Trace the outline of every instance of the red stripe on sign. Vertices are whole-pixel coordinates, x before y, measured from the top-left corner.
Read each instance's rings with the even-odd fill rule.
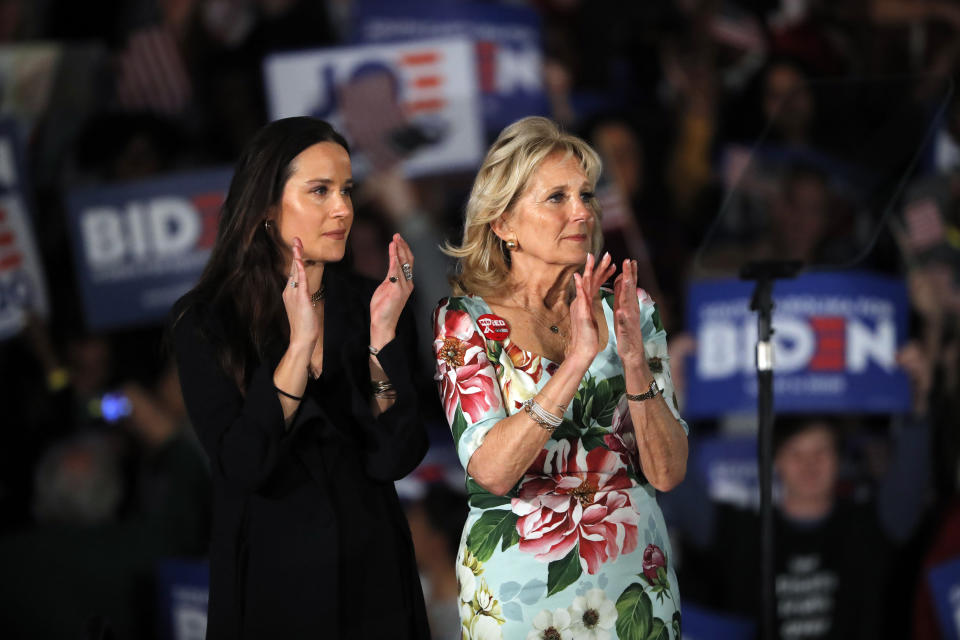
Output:
[[[811,317],[809,321],[814,330],[819,333],[827,331],[834,331],[845,332],[846,322],[845,317],[828,317]]]
[[[817,341],[816,351],[811,359],[809,369],[815,371],[841,371],[845,368],[846,346],[846,319],[841,316],[828,316],[826,317],[811,317],[809,321]]]
[[[439,86],[443,83],[443,79],[441,76],[434,75],[430,76],[421,76],[414,79],[412,85],[417,88],[430,88]]]
[[[12,245],[14,241],[14,236],[12,232],[2,232],[0,235],[0,247]]]
[[[401,65],[418,65],[433,64],[439,61],[440,57],[439,52],[432,51],[434,52],[422,52],[407,54],[401,58]]]
[[[447,101],[445,99],[438,98],[434,99],[428,99],[408,102],[404,104],[404,109],[409,113],[428,111],[436,111],[442,109],[447,105]]]
[[[819,338],[819,352],[828,351],[843,351],[845,348],[845,336],[841,335],[837,336],[831,334],[829,335],[824,335]]]
[[[496,43],[488,41],[481,41],[476,43],[476,53],[478,62],[480,87],[481,91],[488,93],[494,92],[496,88]]]
[[[223,203],[224,197],[222,193],[218,192],[210,192],[192,197],[192,201],[197,210],[201,213],[202,227],[201,235],[197,242],[197,246],[201,248],[213,247],[216,235],[220,208]]]
[[[845,367],[845,358],[843,354],[835,354],[831,355],[825,354],[817,354],[810,362],[810,369],[814,371],[842,371]]]
[[[0,259],[0,271],[10,270],[18,267],[22,264],[23,260],[22,254],[18,253],[15,253]]]

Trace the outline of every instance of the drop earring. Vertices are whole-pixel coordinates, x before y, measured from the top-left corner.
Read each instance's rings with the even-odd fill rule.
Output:
[[[271,222],[269,219],[265,219],[267,220],[264,220],[264,229],[269,232],[271,228]]]

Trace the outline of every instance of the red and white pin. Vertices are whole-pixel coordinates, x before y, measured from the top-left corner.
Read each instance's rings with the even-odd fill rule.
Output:
[[[508,337],[510,333],[510,329],[506,320],[494,314],[483,314],[476,320],[485,338],[493,340],[501,341]]]

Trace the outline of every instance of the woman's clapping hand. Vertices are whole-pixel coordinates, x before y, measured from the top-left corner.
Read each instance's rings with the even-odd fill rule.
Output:
[[[574,274],[575,297],[570,306],[570,316],[571,338],[567,348],[566,357],[580,359],[589,364],[600,350],[600,336],[599,327],[593,309],[593,304],[600,286],[616,271],[609,254],[605,253],[598,265],[593,255],[588,254],[583,274]]]

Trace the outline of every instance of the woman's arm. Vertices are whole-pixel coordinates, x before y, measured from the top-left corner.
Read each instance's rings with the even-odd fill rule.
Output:
[[[552,433],[538,425],[525,410],[498,421],[487,434],[482,444],[474,453],[468,462],[467,473],[481,486],[496,495],[504,495],[513,488],[533,462]],[[592,360],[567,358],[533,399],[551,414],[562,415],[573,398]]]
[[[374,413],[375,417],[372,421],[364,421],[365,461],[367,474],[374,479],[385,481],[399,480],[411,472],[422,460],[428,447],[428,441],[421,416],[416,387],[413,381],[414,367],[409,355],[416,352],[408,348],[417,342],[412,319],[409,312],[405,311],[397,324],[396,337],[382,346],[376,358],[376,365],[386,379],[392,382],[396,396],[389,405]],[[365,407],[358,404],[354,411],[362,415],[369,412],[369,406]]]
[[[655,379],[662,391],[658,396],[640,401],[630,400],[629,407],[637,442],[642,469],[650,484],[659,491],[669,491],[679,484],[685,476],[688,452],[687,436],[684,426],[667,403],[674,399],[669,373],[669,362],[662,356],[657,364],[661,370],[656,377],[650,368],[644,334],[651,336],[647,340],[653,351],[666,355],[666,334],[655,324],[656,311],[650,308],[642,319],[636,283],[636,262],[625,261],[623,271],[615,283],[615,326],[618,350],[624,367],[626,392],[633,395],[646,393]]]
[[[454,317],[452,322],[446,317],[451,311],[437,315],[435,348],[437,357],[438,377],[455,440],[463,440],[464,430],[458,428],[457,419],[474,422],[469,425],[470,437],[457,447],[469,475],[483,488],[497,495],[504,495],[512,489],[533,462],[550,436],[550,432],[538,425],[525,410],[508,417],[500,399],[492,391],[496,384],[496,374],[486,357],[484,339],[470,318],[466,341],[461,334],[464,324]],[[612,274],[609,256],[603,259],[594,272],[594,259],[590,255],[583,276],[574,275],[577,294],[570,308],[571,338],[569,350],[562,364],[533,399],[551,414],[562,415],[573,398],[583,377],[599,350],[599,336],[592,303],[602,282]],[[475,365],[473,360],[454,367],[447,354],[448,348],[455,352],[462,347],[465,354],[472,354],[471,344],[484,345]],[[477,402],[472,396],[479,391],[483,393],[489,387],[484,399],[498,411],[484,412],[477,418]],[[451,396],[471,403],[466,409],[448,404]]]
[[[173,344],[182,391],[191,422],[211,463],[212,472],[243,491],[254,491],[262,485],[274,470],[283,445],[289,439],[282,408],[273,382],[275,363],[264,362],[254,370],[244,396],[234,383],[221,369],[214,348],[201,334],[199,317],[195,308],[189,308],[173,328]]]

